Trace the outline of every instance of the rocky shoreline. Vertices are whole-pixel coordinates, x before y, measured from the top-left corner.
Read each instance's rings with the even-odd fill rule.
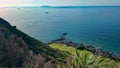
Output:
[[[118,61],[120,61],[120,57],[116,56],[114,53],[105,51],[100,48],[97,48],[91,45],[79,44],[72,41],[66,41],[65,38],[58,38],[60,39],[53,40],[49,43],[46,44],[50,44],[55,43],[62,45],[60,46],[65,45],[69,46],[74,47],[79,50],[86,50],[91,52],[95,55],[99,55],[103,57],[110,58],[113,60]]]

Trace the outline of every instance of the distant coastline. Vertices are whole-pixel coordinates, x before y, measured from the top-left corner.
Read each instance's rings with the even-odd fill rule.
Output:
[[[49,8],[95,8],[98,7],[96,8],[105,7],[120,7],[120,6],[52,6]]]
[[[54,6],[46,5],[43,5],[39,6],[10,6],[0,7],[1,8],[96,8],[107,7],[105,8],[114,7],[120,7],[120,6]]]

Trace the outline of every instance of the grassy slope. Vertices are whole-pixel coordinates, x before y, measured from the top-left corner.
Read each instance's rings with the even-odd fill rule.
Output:
[[[56,44],[58,43],[54,43],[49,45],[50,47],[61,51],[68,52],[71,54],[76,55],[76,51],[74,50],[77,50],[73,47],[68,46],[64,45]],[[78,52],[85,51],[87,50],[78,50]],[[92,52],[86,51],[90,53]]]
[[[68,52],[72,54],[75,54],[75,48],[66,46],[67,45],[60,45],[56,43],[52,44],[49,45],[49,46],[55,49],[58,49],[62,51]]]

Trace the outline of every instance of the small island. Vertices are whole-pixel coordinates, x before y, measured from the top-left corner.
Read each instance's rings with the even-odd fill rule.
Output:
[[[43,5],[40,7],[45,8],[51,8],[51,6],[47,5]]]

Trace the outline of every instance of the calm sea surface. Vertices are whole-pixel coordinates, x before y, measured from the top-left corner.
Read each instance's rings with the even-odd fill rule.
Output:
[[[120,7],[88,7],[86,8],[0,8],[0,16],[8,21],[13,25],[16,25],[18,29],[19,29],[31,36],[44,42],[48,42],[57,38],[63,33],[65,32],[68,33],[67,38],[69,40],[76,41],[74,42],[88,44],[93,45],[99,48],[102,48],[107,51],[111,51],[119,55],[120,55]],[[48,12],[48,14],[45,13]]]

